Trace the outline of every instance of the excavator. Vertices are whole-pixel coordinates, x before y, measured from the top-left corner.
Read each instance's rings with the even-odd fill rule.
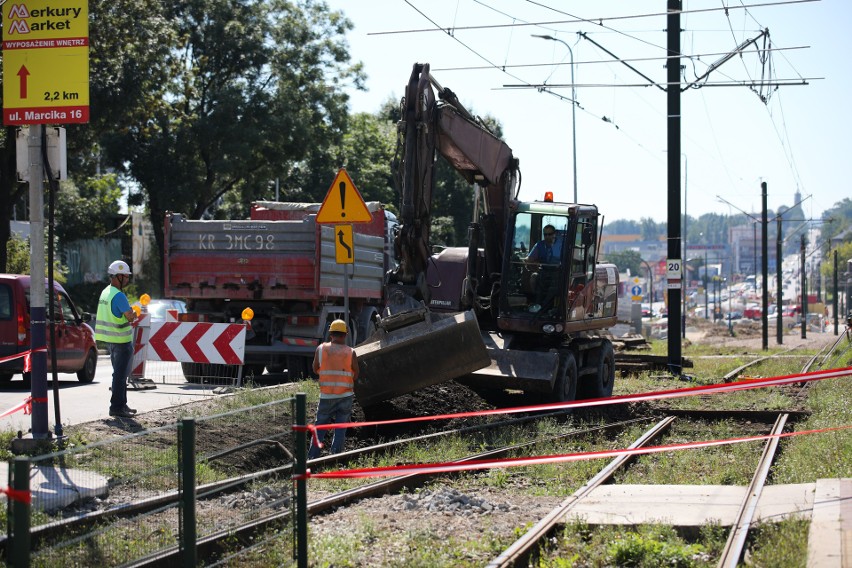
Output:
[[[399,265],[385,276],[386,305],[369,340],[356,347],[361,372],[355,386],[356,399],[364,407],[455,378],[485,388],[520,390],[556,401],[609,397],[612,392],[615,373],[614,352],[605,330],[617,323],[618,270],[614,265],[597,263],[601,231],[597,206],[555,202],[551,191],[544,192],[542,201],[520,201],[520,166],[510,147],[488,129],[483,121],[466,110],[454,92],[440,85],[431,74],[429,63],[416,63],[413,68],[401,105],[401,118],[397,126],[399,148],[393,171],[401,199],[399,225],[393,243]],[[433,254],[429,241],[436,163],[441,155],[472,187],[474,204],[466,247],[447,247]]]

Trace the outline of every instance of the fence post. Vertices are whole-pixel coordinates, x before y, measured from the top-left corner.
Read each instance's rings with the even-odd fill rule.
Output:
[[[10,560],[13,567],[28,567],[30,563],[30,524],[31,504],[25,500],[9,496],[8,500],[12,517],[11,522],[12,536]],[[29,495],[30,489],[30,463],[28,457],[15,457],[10,481],[13,490],[17,491],[19,495]]]
[[[183,418],[179,424],[180,440],[179,487],[181,495],[181,524],[182,528],[180,542],[184,566],[194,568],[197,564],[196,488],[196,424],[194,418]]]
[[[294,456],[295,456],[294,471],[296,479],[296,520],[297,542],[297,567],[302,568],[307,568],[308,564],[307,552],[308,544],[307,481],[305,475],[307,471],[307,451],[306,444],[307,438],[306,425],[306,393],[297,393],[295,397],[296,401],[296,411],[295,422],[296,426]]]

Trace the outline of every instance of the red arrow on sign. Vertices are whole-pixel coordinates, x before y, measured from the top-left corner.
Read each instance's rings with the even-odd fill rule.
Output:
[[[23,64],[17,74],[20,79],[20,93],[19,98],[23,99],[27,99],[27,78],[30,74],[30,73],[24,64]]]
[[[245,326],[241,324],[229,325],[219,336],[213,343],[213,344],[224,360],[226,364],[238,365],[242,364],[242,360],[232,348],[231,343],[236,336],[243,330]]]
[[[204,353],[198,342],[210,328],[213,324],[209,323],[199,322],[194,325],[189,333],[179,342],[193,361],[201,363],[209,363],[209,360]]]
[[[171,334],[180,324],[179,322],[166,322],[161,325],[159,329],[153,333],[149,340],[149,348],[153,349],[158,354],[159,360],[168,361],[175,361],[176,359],[170,348],[166,345],[166,341]]]

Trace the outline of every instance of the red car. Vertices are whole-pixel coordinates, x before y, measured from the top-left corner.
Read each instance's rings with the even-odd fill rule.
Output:
[[[80,382],[89,383],[94,380],[98,355],[93,329],[86,323],[92,320],[91,314],[78,310],[62,286],[54,282],[57,373],[76,373]],[[0,359],[28,351],[31,345],[30,330],[30,275],[0,274]],[[0,383],[9,382],[14,374],[23,373],[24,358],[20,357],[0,364]],[[47,359],[48,371],[52,371],[50,350]],[[50,347],[50,330],[49,325],[46,330],[47,342]]]

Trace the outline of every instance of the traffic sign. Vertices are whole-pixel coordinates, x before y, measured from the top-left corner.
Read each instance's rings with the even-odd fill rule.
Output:
[[[345,170],[341,168],[330,187],[317,214],[316,223],[336,224],[343,223],[366,223],[371,221],[372,217],[360,193]]]
[[[59,7],[51,0],[11,0],[3,3],[2,13],[3,25],[3,116],[5,125],[84,123],[89,122],[89,63],[88,6],[86,0],[68,0]]]
[[[351,225],[336,225],[334,229],[335,245],[335,256],[337,264],[354,264],[354,248],[353,229]]]

